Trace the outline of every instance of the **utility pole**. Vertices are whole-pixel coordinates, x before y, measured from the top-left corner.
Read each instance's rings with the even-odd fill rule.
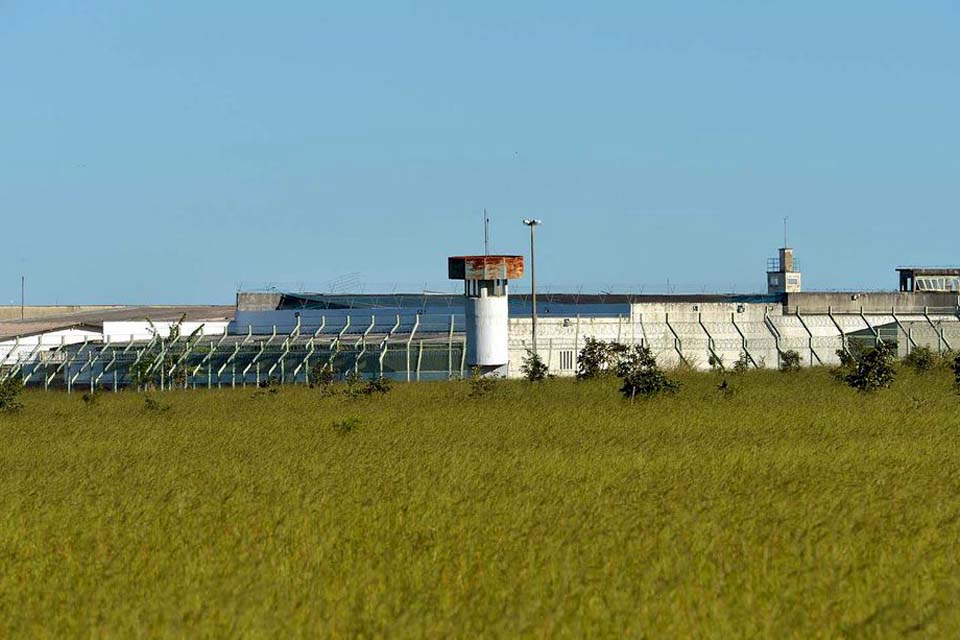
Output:
[[[489,226],[490,220],[487,214],[487,210],[484,208],[483,212],[484,218],[484,255],[487,256],[489,255]]]
[[[25,290],[25,276],[21,275],[21,321],[23,321],[25,316],[24,311],[24,306],[25,296],[24,294]]]
[[[532,218],[523,220],[523,224],[527,225],[530,229],[530,256],[531,278],[532,325],[532,339],[533,353],[537,355],[537,315],[536,292],[535,267],[535,227],[542,224],[541,220]]]

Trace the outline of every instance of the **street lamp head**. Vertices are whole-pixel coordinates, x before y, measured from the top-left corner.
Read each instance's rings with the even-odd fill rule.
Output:
[[[532,219],[523,219],[523,224],[533,227],[533,226],[537,226],[542,224],[542,221],[538,219],[534,219],[530,218]]]

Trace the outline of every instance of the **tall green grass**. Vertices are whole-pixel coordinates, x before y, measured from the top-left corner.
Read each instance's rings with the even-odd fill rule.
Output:
[[[678,394],[630,404],[619,397],[616,382],[501,383],[490,393],[471,398],[468,383],[399,384],[386,397],[322,397],[312,389],[190,391],[158,394],[159,407],[148,409],[141,394],[106,394],[92,403],[59,393],[25,392],[21,414],[0,416],[0,636],[217,637],[253,636],[526,637],[858,637],[954,634],[960,624],[960,400],[946,375],[902,373],[892,389],[868,396],[839,385],[823,370],[792,374],[759,371],[729,378],[732,390],[720,393],[716,374],[684,374]]]

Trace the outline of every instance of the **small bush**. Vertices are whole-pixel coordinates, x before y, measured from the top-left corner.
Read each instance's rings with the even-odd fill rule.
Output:
[[[0,383],[0,412],[9,413],[15,413],[21,411],[24,406],[19,401],[19,395],[23,388],[23,385],[18,377],[11,377]]]
[[[592,379],[615,374],[619,361],[630,351],[628,346],[614,341],[608,342],[588,337],[585,341],[584,347],[579,351],[577,359],[577,369],[576,378],[581,379]]]
[[[737,374],[742,374],[749,370],[750,364],[750,360],[748,355],[745,351],[741,351],[737,360],[734,364],[733,368],[733,372]]]
[[[948,349],[937,355],[937,360],[938,366],[942,366],[945,370],[952,370],[955,359],[960,356],[960,352],[950,349]]]
[[[331,389],[336,378],[335,372],[329,362],[316,362],[310,369],[311,386],[314,386],[320,389],[322,393],[328,393]]]
[[[499,376],[493,375],[487,376],[483,375],[482,370],[478,367],[474,367],[471,372],[471,376],[469,380],[470,390],[468,397],[477,398],[490,394],[496,387]]]
[[[362,375],[357,372],[351,372],[346,378],[343,392],[348,397],[353,398],[368,397],[374,395],[383,395],[389,392],[392,388],[390,379],[382,376],[368,380],[365,380]],[[330,393],[335,393],[331,389]]]
[[[680,387],[679,383],[668,378],[659,367],[655,357],[647,346],[635,345],[619,363],[616,372],[623,382],[620,391],[622,395],[632,401],[638,396],[648,397],[662,393],[670,393],[675,391]]]
[[[708,358],[708,364],[713,372],[720,372],[725,370],[724,362],[722,356],[715,354],[711,352]]]
[[[348,397],[355,398],[365,395],[365,386],[363,376],[356,371],[352,371],[344,378],[344,392]]]
[[[724,378],[717,388],[723,397],[728,398],[732,398],[736,393],[736,389],[730,384],[726,378]]]
[[[831,371],[834,378],[841,382],[845,382],[847,377],[857,368],[858,361],[853,352],[843,349],[839,349],[835,352],[841,364]]]
[[[539,355],[531,350],[527,350],[527,354],[523,360],[521,367],[521,371],[526,380],[533,382],[540,382],[545,380],[547,376],[548,368]]]
[[[929,347],[915,347],[903,360],[903,364],[914,370],[917,374],[924,374],[936,368],[938,364],[939,358]]]
[[[391,379],[381,376],[376,378],[375,378],[368,381],[364,388],[364,394],[369,395],[378,394],[382,395],[388,393],[391,389]]]
[[[894,355],[891,347],[884,343],[880,343],[874,347],[868,350],[859,358],[853,366],[848,364],[848,370],[844,377],[844,381],[850,386],[864,392],[870,392],[889,387],[894,381],[896,372],[894,364]]]
[[[334,421],[332,424],[334,430],[342,436],[357,430],[361,426],[361,421],[359,417],[354,416],[346,419]]]
[[[781,372],[795,372],[801,370],[801,362],[799,352],[792,350],[788,350],[783,352],[781,356],[780,369]]]
[[[148,389],[156,387],[158,379],[153,375],[148,372],[153,364],[152,360],[142,359],[129,367],[128,372],[134,385],[138,389]]]
[[[955,377],[955,382],[956,386],[960,387],[960,355],[957,355],[953,361],[951,367]]]
[[[144,408],[148,411],[161,413],[168,411],[171,407],[171,405],[163,403],[151,396],[147,395],[144,398]]]
[[[275,392],[280,385],[279,379],[274,376],[269,377],[269,378],[262,380],[258,384],[259,388],[264,389],[269,389]]]
[[[81,398],[85,405],[89,407],[95,406],[99,400],[100,394],[96,391],[84,393]]]

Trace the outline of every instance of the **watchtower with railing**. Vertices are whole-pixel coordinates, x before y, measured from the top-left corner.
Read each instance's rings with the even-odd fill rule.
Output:
[[[767,274],[768,294],[796,293],[802,290],[802,279],[798,264],[794,256],[793,249],[788,247],[781,247],[778,257],[769,259],[767,263]]]

